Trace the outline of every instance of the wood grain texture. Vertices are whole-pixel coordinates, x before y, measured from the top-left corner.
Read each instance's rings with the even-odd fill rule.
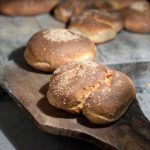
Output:
[[[78,138],[92,142],[101,146],[105,149],[142,150],[149,150],[150,144],[150,124],[145,118],[136,102],[132,105],[127,114],[121,119],[117,122],[109,126],[96,126],[89,123],[82,115],[74,116],[60,110],[56,109],[48,104],[45,96],[47,91],[50,74],[44,74],[35,70],[30,68],[25,62],[23,56],[24,47],[32,34],[44,28],[49,27],[59,27],[63,29],[64,25],[58,22],[47,14],[31,17],[12,17],[0,16],[0,44],[0,83],[6,90],[14,99],[18,104],[25,108],[30,115],[34,120],[38,127],[44,131],[56,134],[60,134]],[[108,43],[96,46],[98,47],[96,60],[103,62],[107,64],[118,64],[127,63],[126,69],[130,72],[128,65],[128,63],[132,63],[144,61],[150,61],[150,53],[149,49],[150,45],[150,36],[146,35],[134,34],[126,32],[122,32],[116,39]],[[136,65],[134,65],[136,71]]]

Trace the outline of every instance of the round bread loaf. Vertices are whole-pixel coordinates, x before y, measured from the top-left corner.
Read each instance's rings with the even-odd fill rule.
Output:
[[[118,31],[119,32],[123,27],[123,21],[119,13],[115,12],[108,13],[107,11],[101,10],[94,10],[90,9],[92,10],[86,11],[84,13],[76,15],[77,16],[72,17],[69,27],[69,28],[83,33],[90,39],[95,43],[101,43],[114,39]]]
[[[150,9],[142,12],[142,11],[133,10],[133,9],[129,11],[125,17],[125,27],[128,31],[140,33],[150,33]]]
[[[47,95],[49,103],[55,107],[67,111],[71,113],[79,113],[82,111],[83,113],[89,121],[95,124],[107,124],[113,122],[117,120],[124,114],[131,104],[136,97],[135,90],[134,86],[131,80],[124,74],[120,72],[113,70],[102,64],[98,64],[94,62],[88,61],[82,62],[70,62],[63,65],[56,70],[52,76],[49,83],[49,87]]]
[[[67,29],[54,29],[48,28],[50,29],[43,30],[33,35],[29,41],[25,51],[24,56],[28,64],[37,69],[40,70],[51,72],[61,65],[67,62],[73,61],[77,62],[75,61],[93,60],[96,54],[96,48],[94,44],[88,38],[81,34]]]
[[[54,13],[55,18],[63,22],[67,23],[70,19],[70,18],[76,14],[78,14],[86,10],[93,9],[98,9],[102,7],[106,7],[109,8],[110,6],[106,4],[105,4],[103,0],[64,0],[66,1],[62,1],[62,3],[61,3],[55,8]]]
[[[51,9],[60,1],[58,0],[0,0],[0,12],[7,15],[13,15],[11,16],[20,15],[34,15],[42,13],[45,13],[51,11]]]

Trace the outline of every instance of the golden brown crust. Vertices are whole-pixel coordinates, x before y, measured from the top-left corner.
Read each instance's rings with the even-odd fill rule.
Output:
[[[123,28],[123,21],[121,17],[117,12],[113,12],[109,13],[107,11],[101,10],[88,10],[90,11],[85,11],[84,13],[76,15],[77,16],[72,17],[69,27],[71,29],[73,29],[82,32],[90,38],[93,42],[98,43],[102,43],[110,40],[114,38],[115,38],[116,34]]]
[[[96,54],[96,48],[94,44],[86,37],[81,34],[65,29],[48,29],[41,31],[32,36],[32,37],[29,41],[27,47],[25,51],[25,59],[27,60],[28,64],[37,69],[50,72],[54,71],[56,68],[63,64],[67,62],[74,61],[93,60]]]
[[[42,13],[45,13],[51,11],[54,6],[56,6],[57,3],[58,5],[59,0],[0,0],[0,12],[7,15],[13,15],[11,16],[20,15],[34,15]]]
[[[49,103],[57,108],[65,110],[72,113],[79,113],[82,111],[85,116],[93,123],[98,124],[107,124],[117,120],[124,114],[135,98],[135,89],[133,84],[131,80],[124,74],[120,72],[111,69],[104,65],[95,63],[96,62],[92,62],[86,61],[88,62],[80,62],[76,63],[74,62],[65,64],[56,70],[52,76],[49,83],[49,89],[47,95]]]
[[[135,10],[130,10],[126,16],[125,17],[125,28],[130,31],[132,32],[143,33],[150,33],[150,9],[142,12]]]
[[[108,80],[111,76],[111,80],[112,80],[110,85],[104,85],[99,87],[96,91],[92,93],[84,105],[83,110],[83,114],[92,122],[96,124],[105,124],[118,120],[125,112],[131,104],[135,98],[135,91],[134,86],[130,79],[124,74],[120,72],[116,71],[115,70],[108,78]]]
[[[59,4],[59,6],[54,10],[54,14],[55,18],[61,21],[66,23],[67,22],[69,21],[71,17],[75,15],[85,11],[85,10],[94,9],[99,9],[103,7],[109,10],[110,9],[111,9],[109,5],[107,4],[105,4],[104,0],[66,0]]]

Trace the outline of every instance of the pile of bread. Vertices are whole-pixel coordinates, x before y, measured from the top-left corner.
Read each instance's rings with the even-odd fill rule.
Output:
[[[50,79],[49,84],[49,88],[47,93],[47,97],[50,104],[55,107],[75,114],[82,112],[90,122],[97,124],[108,124],[113,122],[119,119],[126,111],[132,103],[136,96],[135,92],[135,88],[132,82],[127,75],[118,71],[111,69],[107,66],[99,63],[93,62],[93,60],[96,54],[96,47],[94,43],[84,35],[78,32],[72,30],[66,29],[59,29],[50,28],[40,31],[32,36],[27,45],[24,54],[24,56],[28,64],[34,68],[39,70],[48,72],[53,73]]]
[[[91,40],[95,43],[103,43],[111,40],[115,38],[120,31],[125,28],[129,31],[133,32],[144,33],[150,33],[150,5],[148,1],[144,0],[61,0],[63,1],[57,0],[0,0],[0,12],[7,15],[35,15],[40,13],[51,12],[55,18],[65,23],[67,28],[76,30],[83,33]]]

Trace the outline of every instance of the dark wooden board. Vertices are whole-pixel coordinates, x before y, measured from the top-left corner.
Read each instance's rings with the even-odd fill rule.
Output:
[[[82,114],[75,116],[65,112],[57,109],[49,105],[45,96],[47,91],[50,74],[44,74],[33,69],[28,66],[24,60],[23,55],[24,47],[11,53],[9,59],[13,60],[8,63],[4,69],[3,83],[3,87],[7,90],[10,95],[13,96],[17,103],[25,108],[30,115],[34,120],[38,127],[44,131],[51,133],[74,137],[89,141],[94,143],[106,149],[118,149],[125,150],[129,149],[136,150],[149,150],[150,146],[150,123],[146,119],[142,113],[137,103],[136,102],[132,105],[127,113],[120,120],[113,124],[108,126],[96,126],[90,123],[86,120]]]
[[[0,83],[7,92],[12,96],[19,106],[23,107],[33,119],[38,127],[47,132],[69,136],[78,138],[92,142],[105,149],[121,149],[129,150],[127,149],[136,150],[150,150],[150,123],[146,119],[140,109],[139,103],[135,102],[124,117],[115,123],[109,126],[96,126],[91,124],[81,115],[74,116],[50,106],[45,96],[48,87],[48,83],[50,75],[42,73],[30,68],[25,62],[23,56],[23,52],[24,48],[19,48],[25,45],[32,34],[42,29],[42,28],[51,27],[63,28],[65,26],[47,14],[31,17],[9,17],[0,15]],[[150,68],[145,65],[136,66],[135,62],[148,61],[150,62],[150,53],[149,49],[150,45],[150,35],[134,34],[127,32],[120,32],[116,39],[110,42],[97,46],[98,50],[96,60],[108,64],[119,64],[120,68],[122,68],[122,63],[126,63],[126,66],[123,71],[127,72],[132,77],[137,78],[137,87],[141,80],[137,77],[139,73],[136,74],[137,69],[144,74],[141,75],[145,77],[145,71],[137,68],[143,68],[148,71]],[[128,63],[133,63],[130,68]],[[150,75],[148,73],[146,82]]]

